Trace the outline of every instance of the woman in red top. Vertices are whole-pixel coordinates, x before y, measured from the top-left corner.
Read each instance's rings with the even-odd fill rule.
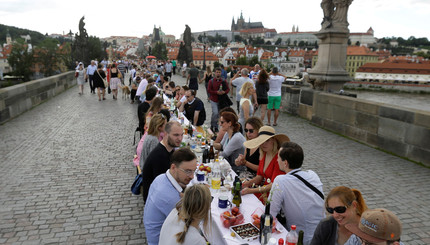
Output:
[[[259,129],[259,135],[257,138],[244,142],[244,147],[252,149],[259,147],[260,155],[260,159],[259,166],[256,177],[248,181],[246,181],[242,184],[243,190],[241,191],[242,195],[250,194],[251,193],[256,195],[264,204],[271,189],[272,183],[276,176],[286,173],[280,170],[277,160],[277,153],[281,144],[289,140],[288,136],[281,134],[275,134],[275,130],[269,126],[264,126]]]

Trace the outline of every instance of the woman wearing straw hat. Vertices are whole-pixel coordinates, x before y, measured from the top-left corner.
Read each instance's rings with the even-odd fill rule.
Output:
[[[264,204],[270,191],[272,183],[277,175],[286,174],[279,169],[279,165],[277,161],[278,156],[277,153],[281,144],[286,141],[290,141],[289,137],[284,134],[275,134],[275,129],[269,126],[264,126],[259,129],[259,133],[257,138],[244,142],[244,146],[247,148],[252,149],[259,147],[260,151],[260,160],[259,167],[257,171],[257,176],[250,180],[243,183],[242,187],[244,188],[241,193],[244,195],[252,193],[256,195]],[[254,185],[262,185],[257,188],[249,188]]]
[[[234,113],[225,111],[221,113],[220,120],[221,131],[222,130],[226,132],[223,138],[220,143],[214,143],[215,150],[216,149],[223,152],[220,155],[224,157],[231,165],[233,170],[238,174],[244,167],[235,165],[235,160],[240,154],[244,152],[244,147],[243,143],[245,142],[245,138],[239,131],[240,127],[237,116]]]

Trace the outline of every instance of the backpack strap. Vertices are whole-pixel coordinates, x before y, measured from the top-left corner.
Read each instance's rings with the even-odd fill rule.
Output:
[[[301,170],[298,170],[290,174],[296,177],[303,182],[306,186],[312,190],[317,194],[324,200],[324,195],[315,187],[303,178],[297,174],[295,174]]]

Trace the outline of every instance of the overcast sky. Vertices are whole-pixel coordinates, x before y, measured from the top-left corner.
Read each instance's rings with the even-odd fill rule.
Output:
[[[275,28],[278,32],[290,32],[293,25],[299,25],[299,31],[317,31],[321,28],[320,24],[323,16],[320,4],[321,0],[283,0],[261,1],[250,0],[246,1],[222,0],[214,1],[180,0],[176,1],[166,0],[129,0],[121,1],[103,0],[77,0],[73,1],[55,0],[0,0],[0,23],[7,25],[38,31],[44,34],[77,32],[80,18],[85,15],[86,28],[89,35],[100,37],[117,36],[135,36],[140,37],[151,33],[154,26],[161,27],[166,34],[173,34],[178,39],[188,23],[192,32],[211,30],[223,30],[230,29],[233,16],[237,20],[242,10],[246,22],[250,17],[251,22],[261,21],[266,28]],[[430,7],[430,0],[354,0],[350,6],[348,19],[350,32],[366,32],[370,26],[374,28],[376,38],[396,36],[406,38],[412,36],[430,38],[430,27],[429,23]]]

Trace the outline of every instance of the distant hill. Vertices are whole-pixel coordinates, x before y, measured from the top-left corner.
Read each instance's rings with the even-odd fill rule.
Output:
[[[7,30],[9,30],[9,34],[11,35],[12,39],[12,40],[16,40],[18,37],[19,39],[21,35],[30,35],[31,39],[31,44],[35,46],[37,45],[47,37],[43,34],[39,32],[29,30],[6,25],[0,24],[0,44],[4,43],[6,42],[6,38]]]

